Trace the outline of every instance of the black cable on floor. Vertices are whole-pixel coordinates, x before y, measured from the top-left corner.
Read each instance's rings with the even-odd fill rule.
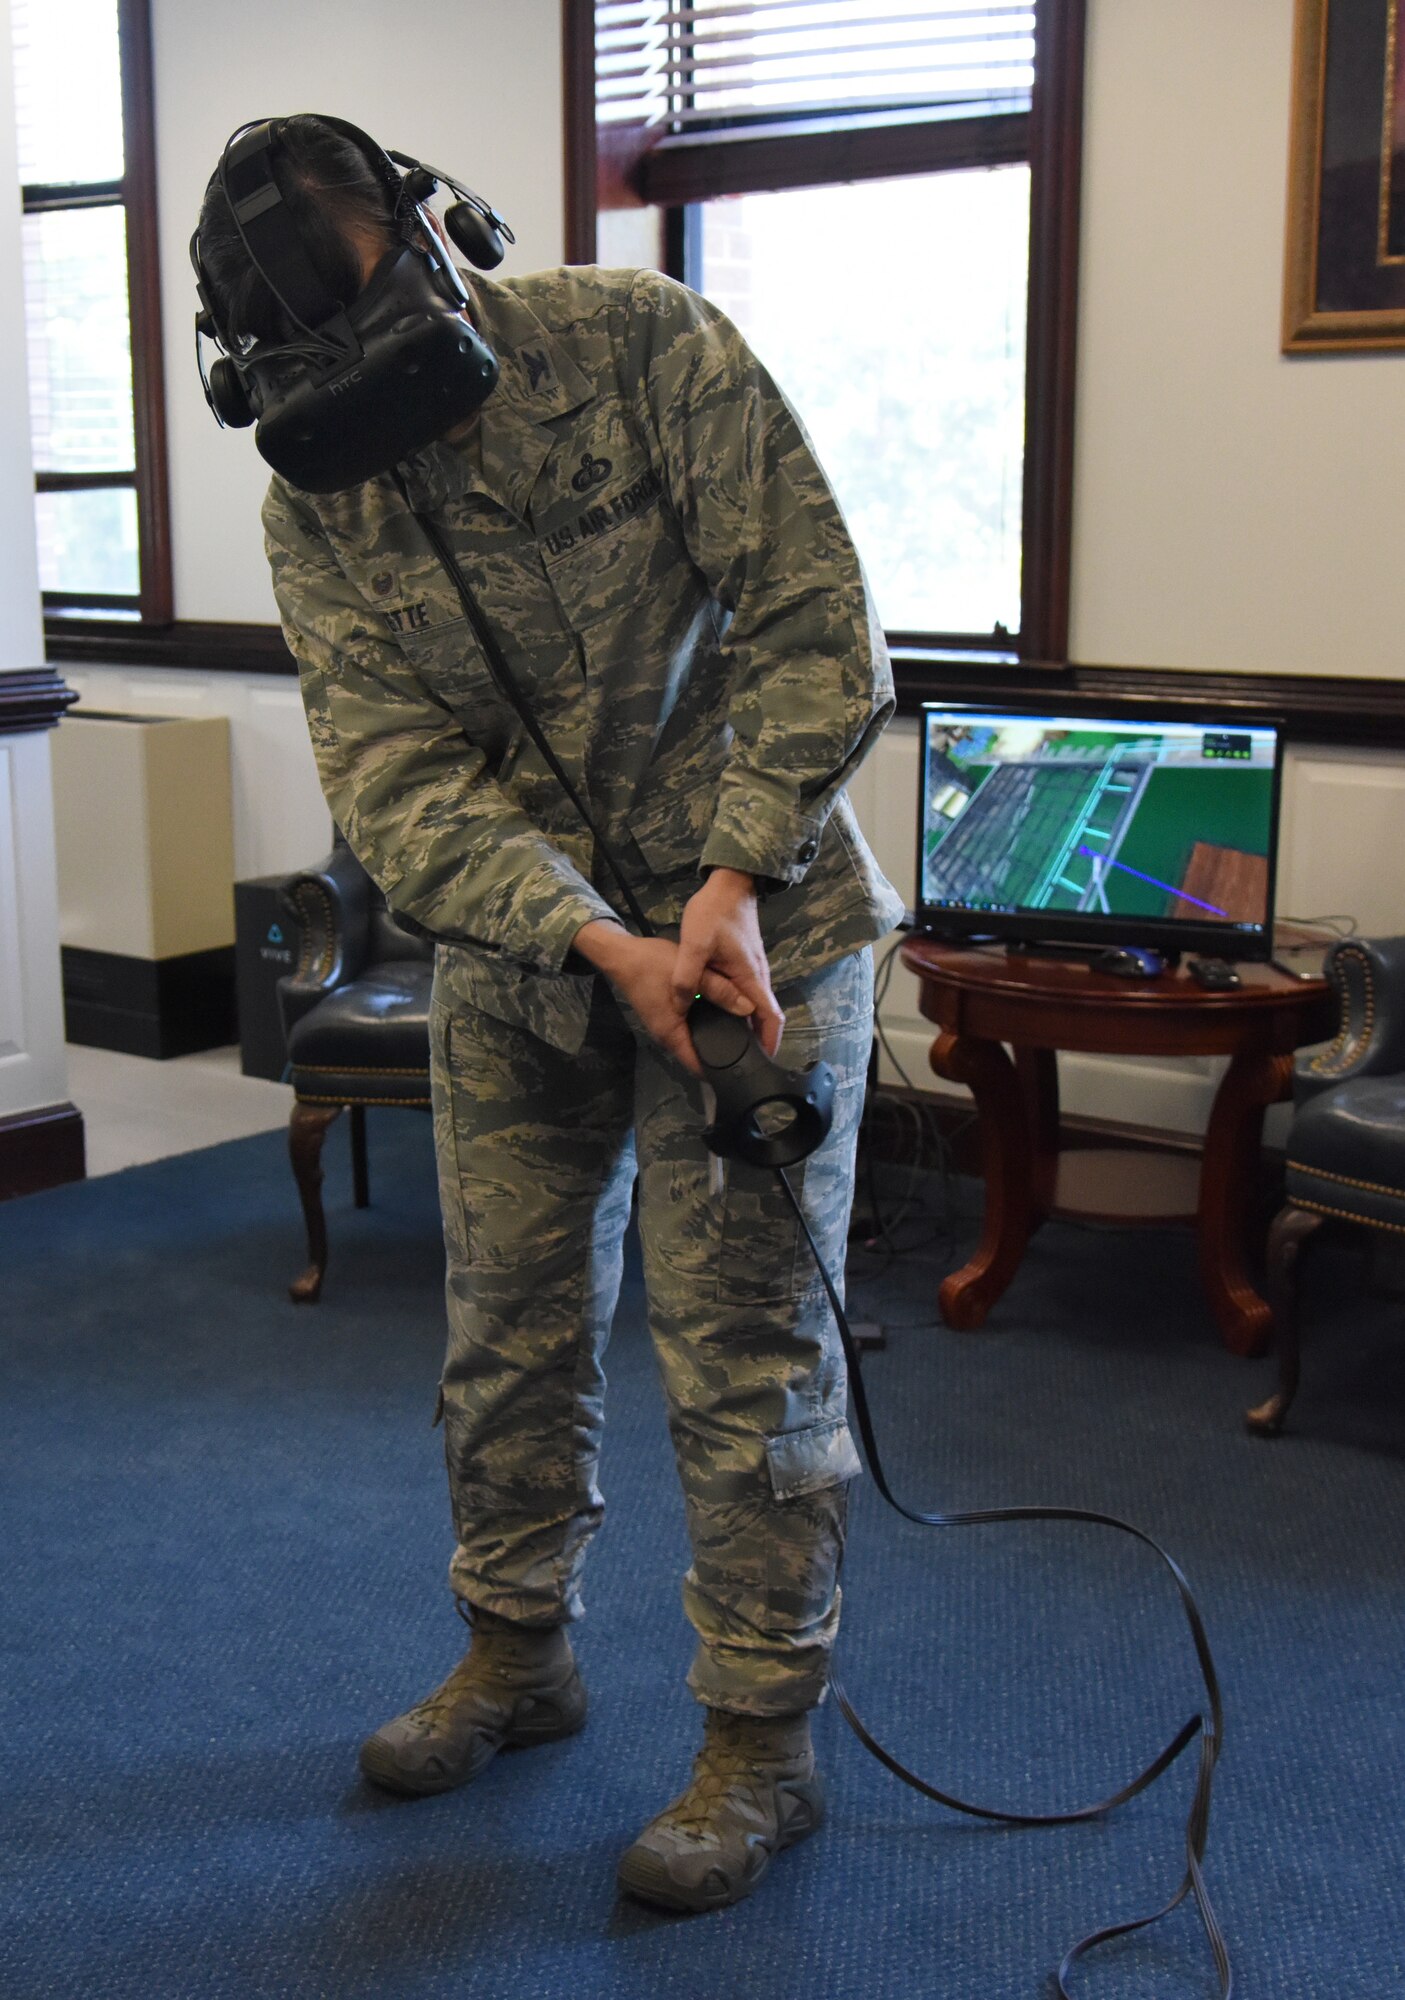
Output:
[[[1071,2000],[1067,1983],[1074,1964],[1097,1945],[1154,1925],[1193,1895],[1219,1976],[1221,2000],[1232,2000],[1233,1977],[1224,1936],[1206,1887],[1202,1867],[1208,1833],[1214,1771],[1223,1742],[1223,1699],[1202,1616],[1180,1566],[1150,1535],[1126,1521],[1097,1511],[1069,1507],[1027,1506],[947,1512],[921,1512],[901,1502],[889,1486],[879,1452],[863,1380],[861,1359],[841,1301],[786,1171],[776,1173],[806,1239],[838,1326],[848,1366],[850,1395],[870,1472],[882,1497],[901,1516],[920,1527],[949,1528],[1024,1521],[1064,1521],[1109,1528],[1135,1538],[1161,1559],[1174,1579],[1190,1631],[1207,1699],[1208,1714],[1193,1715],[1151,1763],[1113,1794],[1088,1806],[1057,1813],[1019,1813],[965,1802],[913,1773],[873,1738],[838,1681],[830,1681],[838,1706],[861,1743],[894,1775],[927,1798],[963,1814],[1010,1825],[1047,1826],[1078,1823],[1102,1816],[1146,1790],[1198,1739],[1200,1750],[1196,1785],[1186,1828],[1186,1870],[1176,1893],[1156,1912],[1097,1929],[1072,1946],[1059,1965],[1056,1982],[1061,2000]]]
[[[1095,1932],[1070,1949],[1058,1971],[1058,1990],[1063,2000],[1070,2000],[1065,1980],[1074,1962],[1096,1944],[1155,1923],[1193,1892],[1220,1972],[1222,2000],[1231,2000],[1232,1978],[1223,1938],[1206,1892],[1200,1867],[1207,1835],[1211,1784],[1222,1734],[1222,1710],[1218,1684],[1203,1624],[1184,1577],[1170,1556],[1140,1530],[1113,1517],[1078,1509],[1025,1507],[950,1514],[922,1514],[903,1505],[892,1494],[882,1469],[865,1394],[858,1352],[841,1301],[784,1169],[777,1174],[808,1242],[839,1329],[849,1368],[850,1389],[870,1469],[882,1496],[906,1519],[923,1526],[946,1527],[1031,1519],[1077,1521],[1114,1528],[1144,1542],[1167,1564],[1176,1580],[1192,1632],[1209,1701],[1210,1721],[1195,1716],[1150,1766],[1113,1796],[1075,1812],[1048,1815],[1021,1815],[968,1804],[938,1790],[908,1770],[872,1738],[836,1683],[836,1699],[859,1739],[895,1775],[926,1796],[966,1814],[1017,1825],[1055,1825],[1093,1818],[1127,1801],[1152,1783],[1199,1736],[1201,1744],[1200,1771],[1187,1830],[1187,1873],[1177,1893],[1162,1911]],[[628,880],[525,701],[492,630],[437,523],[425,514],[414,515],[455,588],[498,690],[518,714],[541,755],[596,842],[631,915],[645,937],[655,933]],[[882,1046],[910,1089],[911,1081],[891,1048],[875,1010],[875,1023]],[[896,943],[885,958],[875,996],[885,997]],[[407,508],[414,514],[404,482],[398,482]],[[946,1171],[949,1148],[940,1153]]]

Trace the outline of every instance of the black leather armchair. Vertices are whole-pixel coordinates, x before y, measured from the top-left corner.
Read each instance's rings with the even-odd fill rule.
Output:
[[[1245,1414],[1249,1429],[1266,1436],[1280,1432],[1299,1383],[1300,1345],[1295,1279],[1301,1247],[1331,1218],[1385,1232],[1405,1234],[1405,937],[1374,941],[1350,939],[1332,946],[1324,968],[1340,1007],[1338,1035],[1328,1048],[1299,1062],[1295,1076],[1295,1112],[1287,1138],[1286,1199],[1269,1235],[1267,1286],[1278,1341],[1280,1376],[1276,1394]]]
[[[327,1130],[344,1108],[350,1109],[354,1195],[358,1208],[370,1201],[364,1110],[373,1104],[430,1109],[428,1020],[434,946],[397,926],[382,894],[339,835],[334,851],[316,867],[289,878],[279,892],[301,926],[299,966],[278,985],[295,1099],[289,1130],[290,1155],[306,1222],[309,1263],[288,1289],[295,1302],[317,1301],[327,1265],[327,1238],[322,1196],[321,1153]]]

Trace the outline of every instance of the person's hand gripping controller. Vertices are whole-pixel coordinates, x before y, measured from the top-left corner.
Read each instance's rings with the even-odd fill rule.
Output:
[[[735,870],[714,869],[684,908],[678,941],[633,936],[620,925],[602,920],[585,925],[574,940],[575,949],[605,975],[654,1040],[696,1078],[703,1074],[687,1026],[687,1012],[699,996],[737,1016],[749,1016],[766,1054],[776,1054],[785,1020],[775,999],[760,931],[755,890],[751,877]]]

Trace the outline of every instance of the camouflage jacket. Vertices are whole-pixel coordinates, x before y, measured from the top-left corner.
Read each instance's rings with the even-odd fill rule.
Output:
[[[858,830],[842,788],[894,709],[884,640],[842,518],[796,417],[733,326],[703,299],[660,275],[572,267],[499,284],[471,278],[474,321],[502,363],[501,379],[464,443],[436,442],[398,467],[415,510],[431,514],[452,548],[540,725],[656,926],[675,924],[707,867],[725,864],[768,879],[761,924],[775,983],[806,974],[890,930],[902,908]],[[392,906],[436,935],[439,976],[460,999],[573,1051],[583,1038],[593,976],[569,947],[580,926],[625,907],[592,839],[487,671],[453,586],[389,474],[332,494],[309,495],[274,477],[263,512],[275,594],[300,677],[320,778],[334,818]]]

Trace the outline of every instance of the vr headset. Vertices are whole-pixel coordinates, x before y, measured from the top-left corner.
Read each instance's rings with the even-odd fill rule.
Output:
[[[289,214],[273,170],[284,121],[273,119],[242,126],[226,144],[211,184],[222,187],[246,252],[295,330],[281,342],[239,340],[221,322],[199,252],[198,231],[190,245],[200,305],[196,320],[196,351],[207,402],[222,427],[255,427],[255,445],[272,468],[304,491],[327,492],[366,481],[437,438],[484,403],[498,380],[498,362],[465,316],[469,301],[462,279],[425,216],[420,231],[389,249],[352,305],[344,307],[326,289]],[[487,202],[447,174],[403,154],[385,152],[358,127],[318,113],[318,120],[356,145],[384,185],[393,216],[406,227],[441,181],[459,197],[443,217],[451,238],[474,265],[488,270],[500,263],[513,233]],[[202,343],[207,338],[223,350],[206,373]]]

